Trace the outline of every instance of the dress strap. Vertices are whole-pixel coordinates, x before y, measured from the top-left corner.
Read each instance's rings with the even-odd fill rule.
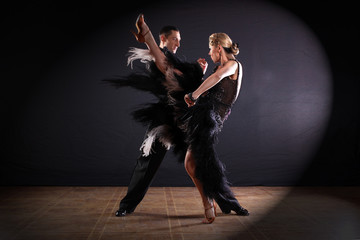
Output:
[[[238,67],[237,78],[233,81],[237,81],[239,77],[240,69],[240,62],[236,59],[229,59],[229,61],[232,60],[232,61],[236,61],[238,63]]]

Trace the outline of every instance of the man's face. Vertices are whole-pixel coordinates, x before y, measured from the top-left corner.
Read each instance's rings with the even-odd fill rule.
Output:
[[[180,46],[180,42],[181,38],[180,36],[180,32],[176,31],[171,31],[171,33],[167,38],[163,37],[162,39],[164,40],[164,46],[168,48],[168,50],[173,52],[175,54],[177,50]]]

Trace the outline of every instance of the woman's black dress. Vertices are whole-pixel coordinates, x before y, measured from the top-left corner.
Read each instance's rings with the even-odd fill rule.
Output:
[[[149,54],[148,50],[132,49],[132,55],[129,57],[130,61],[137,59],[147,62],[146,66],[138,72],[124,77],[120,77],[104,80],[111,83],[116,87],[123,87],[127,86],[151,93],[158,98],[158,102],[146,104],[132,113],[134,119],[146,125],[151,127],[141,149],[144,155],[151,154],[151,145],[156,138],[169,148],[172,146],[175,154],[179,155],[179,161],[183,162],[187,149],[191,150],[196,160],[196,176],[203,184],[205,196],[224,203],[224,207],[229,200],[238,205],[226,178],[224,165],[219,159],[215,149],[218,134],[221,130],[224,122],[229,115],[239,93],[240,79],[233,80],[227,77],[222,80],[199,98],[194,106],[188,107],[184,100],[185,94],[196,90],[202,82],[203,74],[200,65],[196,62],[192,63],[181,61],[170,52],[165,49],[163,51],[167,58],[168,67],[165,76],[158,70],[153,61],[149,60]],[[174,74],[174,69],[180,70],[182,74]]]

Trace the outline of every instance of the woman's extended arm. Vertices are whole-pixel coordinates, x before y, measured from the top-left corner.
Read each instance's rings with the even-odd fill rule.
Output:
[[[228,61],[223,67],[218,69],[216,72],[211,75],[192,93],[191,97],[195,100],[205,92],[214,86],[225,77],[235,74],[238,66],[238,63],[235,61]],[[185,96],[185,101],[189,104],[187,105],[191,106],[195,103],[189,98],[188,94],[186,95]]]

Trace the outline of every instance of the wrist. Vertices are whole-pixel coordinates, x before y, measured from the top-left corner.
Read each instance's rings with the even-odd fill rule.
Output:
[[[193,92],[191,92],[187,94],[189,98],[192,102],[194,102],[198,99],[193,96]]]
[[[199,98],[199,94],[195,91],[193,92],[192,93],[192,98],[196,100]]]

